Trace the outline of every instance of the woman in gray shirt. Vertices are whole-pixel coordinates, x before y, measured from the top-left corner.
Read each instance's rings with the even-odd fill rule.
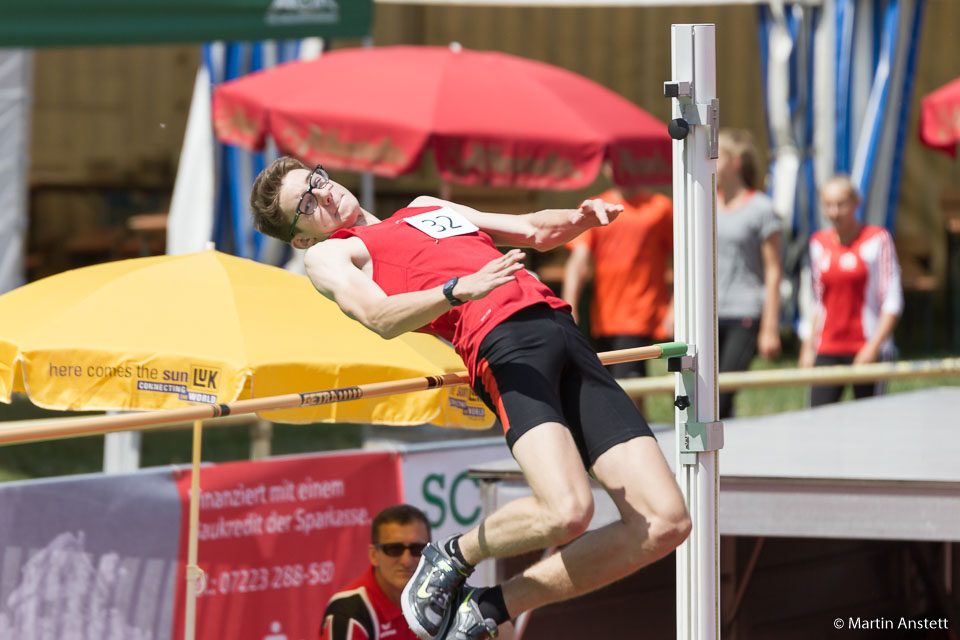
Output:
[[[771,199],[757,190],[759,175],[756,149],[751,135],[747,131],[724,129],[719,134],[719,153],[717,163],[717,297],[719,338],[719,368],[720,372],[746,370],[757,351],[765,358],[775,357],[780,351],[779,323],[780,243],[781,222],[775,213]],[[720,393],[719,419],[732,416],[733,393]]]

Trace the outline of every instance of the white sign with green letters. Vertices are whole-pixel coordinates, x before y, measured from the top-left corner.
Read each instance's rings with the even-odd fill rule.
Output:
[[[428,448],[413,448],[403,453],[403,489],[405,501],[423,510],[430,521],[434,540],[439,540],[455,533],[462,533],[479,524],[482,512],[480,494],[476,481],[468,477],[467,470],[476,465],[510,458],[510,452],[502,438],[485,438],[473,440],[461,440],[454,443]]]

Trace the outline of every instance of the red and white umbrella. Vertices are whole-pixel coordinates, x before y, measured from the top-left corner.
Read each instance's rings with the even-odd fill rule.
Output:
[[[572,189],[587,186],[594,180],[604,160],[611,162],[614,181],[622,185],[669,184],[672,179],[672,145],[664,124],[623,97],[580,75],[548,64],[495,52],[475,51],[453,47],[399,46],[335,50],[310,61],[290,62],[218,85],[213,96],[213,123],[219,140],[259,151],[270,135],[280,151],[312,164],[320,163],[329,168],[369,172],[393,178],[418,168],[425,150],[431,148],[441,177],[450,182],[543,189]]]
[[[927,146],[944,152],[956,158],[957,145],[960,140],[960,77],[924,97],[922,101],[919,130],[921,141]]]

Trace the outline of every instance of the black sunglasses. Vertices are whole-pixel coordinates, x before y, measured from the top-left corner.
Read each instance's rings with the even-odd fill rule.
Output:
[[[400,543],[389,543],[383,544],[375,543],[374,546],[390,557],[398,557],[402,556],[405,550],[409,550],[412,557],[420,557],[424,549],[428,543],[418,542],[407,545]]]

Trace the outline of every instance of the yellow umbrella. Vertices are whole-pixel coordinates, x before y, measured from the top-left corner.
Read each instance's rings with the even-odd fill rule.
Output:
[[[463,362],[446,343],[427,335],[411,334],[387,341],[342,314],[336,305],[315,291],[307,278],[273,267],[213,251],[177,256],[162,256],[106,263],[62,273],[27,285],[0,296],[0,401],[9,402],[11,391],[25,392],[37,406],[61,410],[115,410],[164,409],[341,387],[463,370]],[[429,423],[470,428],[488,428],[494,417],[465,386],[390,397],[263,412],[264,418],[284,422],[346,422],[403,425]]]
[[[0,338],[0,399],[6,398],[9,403],[9,400],[13,385],[14,375],[13,363],[16,357],[18,350],[16,345],[10,342]]]

